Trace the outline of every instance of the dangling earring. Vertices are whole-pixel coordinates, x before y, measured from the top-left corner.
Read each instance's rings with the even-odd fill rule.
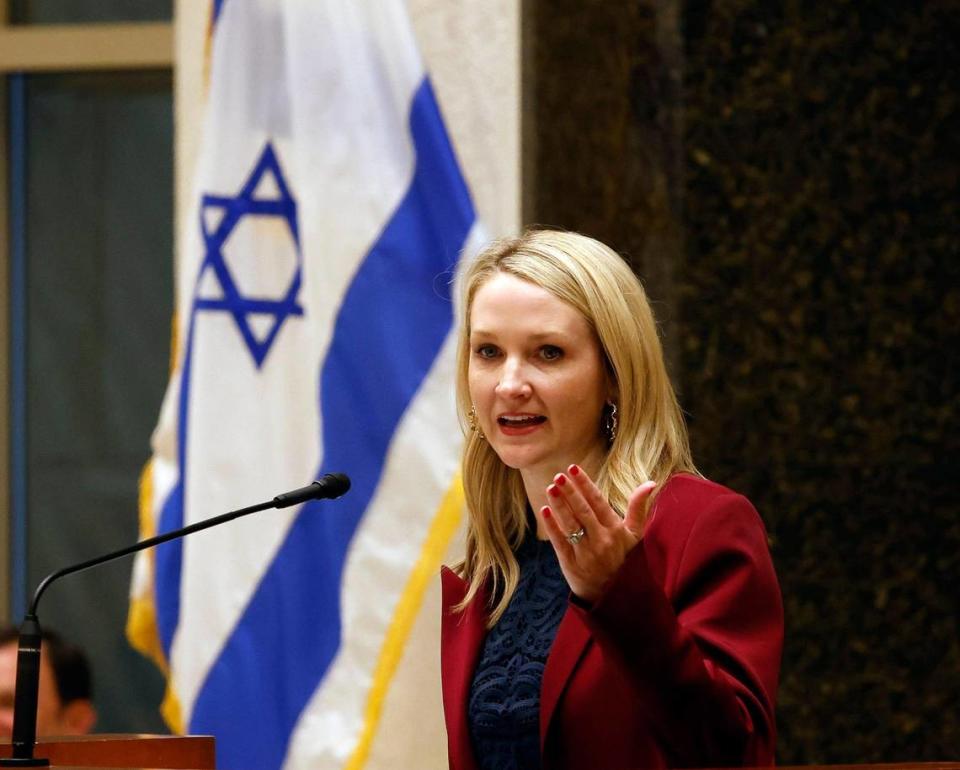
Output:
[[[612,444],[616,438],[618,429],[617,405],[609,400],[606,405],[609,408],[604,410],[604,415],[602,427],[603,433],[607,439],[608,443]]]
[[[479,426],[476,414],[476,410],[474,405],[471,405],[468,415],[469,425],[471,431],[476,433],[479,439],[485,440],[485,436]]]

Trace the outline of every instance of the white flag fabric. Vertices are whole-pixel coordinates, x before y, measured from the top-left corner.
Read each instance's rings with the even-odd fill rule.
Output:
[[[467,189],[452,151],[401,0],[221,0],[213,5],[207,102],[191,212],[177,266],[178,294],[174,367],[141,488],[141,529],[145,537],[266,499],[332,471],[349,474],[353,487],[345,497],[257,515],[161,547],[135,564],[128,635],[163,666],[169,681],[164,713],[175,730],[216,736],[217,766],[223,770],[362,767],[376,730],[378,715],[422,596],[459,521],[462,501],[456,472],[461,438],[453,405],[453,279],[461,253],[473,252],[480,237]]]

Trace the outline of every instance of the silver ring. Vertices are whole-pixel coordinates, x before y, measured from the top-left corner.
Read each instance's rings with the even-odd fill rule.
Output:
[[[585,531],[583,527],[582,527],[577,530],[567,535],[566,538],[572,545],[576,545],[582,540],[585,535]]]

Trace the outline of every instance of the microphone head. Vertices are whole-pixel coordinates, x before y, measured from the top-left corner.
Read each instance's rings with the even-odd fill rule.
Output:
[[[274,499],[274,507],[282,508],[300,504],[310,500],[333,499],[340,497],[350,489],[351,483],[348,477],[341,473],[330,473],[304,487],[278,495]]]
[[[318,499],[334,499],[339,497],[346,493],[351,488],[351,482],[347,475],[340,473],[329,473],[313,483],[318,488],[315,497]]]

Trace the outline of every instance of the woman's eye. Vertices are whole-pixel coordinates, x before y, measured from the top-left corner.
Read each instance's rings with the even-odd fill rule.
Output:
[[[480,358],[494,358],[497,354],[497,349],[494,345],[486,344],[477,346],[476,353]]]
[[[546,345],[541,348],[541,357],[545,360],[551,361],[556,360],[562,357],[563,351],[558,347],[551,345]]]

